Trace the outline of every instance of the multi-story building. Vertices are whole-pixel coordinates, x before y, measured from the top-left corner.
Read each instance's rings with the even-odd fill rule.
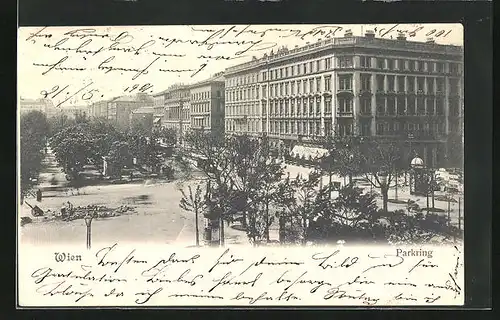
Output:
[[[73,119],[77,117],[78,116],[87,116],[89,107],[91,106],[83,105],[75,106],[69,105],[71,106],[61,106],[56,115],[63,115]]]
[[[186,132],[190,129],[190,91],[189,87],[183,84],[176,84],[167,89],[164,93],[164,116],[162,120],[162,127],[167,128],[173,128],[178,132],[179,142],[182,142],[182,138]]]
[[[102,101],[98,101],[93,103],[88,107],[88,111],[87,113],[89,117],[102,118],[108,119],[108,106],[109,100],[104,100]]]
[[[212,130],[210,131],[223,132],[224,130],[224,79],[223,72],[221,72],[204,81],[203,81],[190,85],[190,122],[191,128],[195,129]]]
[[[145,94],[141,93],[133,96],[124,96],[116,98],[108,102],[108,120],[115,123],[117,127],[123,130],[128,129],[130,121],[129,117],[131,112],[132,111],[141,107],[153,107],[153,98]]]
[[[53,109],[56,109],[53,104],[53,102],[49,99],[25,99],[21,97],[20,100],[19,110],[21,114],[27,113],[33,111],[39,111],[43,113],[48,117],[53,115]]]
[[[153,128],[158,129],[162,127],[162,122],[164,118],[165,114],[165,96],[168,90],[163,91],[153,95]]]
[[[455,134],[461,135],[463,84],[463,47],[437,44],[430,40],[425,43],[409,41],[400,34],[397,39],[376,39],[373,32],[369,31],[360,38],[347,31],[344,37],[329,39],[290,50],[284,48],[258,59],[226,69],[226,111],[225,128],[227,133],[265,134],[271,138],[285,142],[290,148],[298,143],[316,140],[324,135],[358,135],[408,139],[408,148],[405,152],[406,157],[411,157],[416,152],[430,166],[442,165],[448,155],[448,138]]]

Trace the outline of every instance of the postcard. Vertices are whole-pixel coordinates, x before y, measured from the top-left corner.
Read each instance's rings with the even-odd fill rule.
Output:
[[[19,27],[18,32],[18,182],[17,307],[257,307],[332,306],[340,307],[457,306],[464,304],[463,216],[464,78],[463,27],[459,24],[395,24],[94,26],[76,27]]]

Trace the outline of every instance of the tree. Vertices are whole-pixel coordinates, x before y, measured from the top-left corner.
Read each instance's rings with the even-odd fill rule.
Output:
[[[231,189],[231,176],[234,170],[229,154],[229,139],[223,137],[212,133],[193,130],[186,133],[185,139],[187,144],[194,150],[196,150],[196,155],[198,159],[198,167],[206,178],[208,183],[210,183],[210,192],[207,200],[210,205],[207,215],[211,220],[218,220],[220,224],[220,230],[221,234],[220,239],[221,245],[224,245],[224,221],[233,220],[234,209],[232,203],[234,196],[234,190]]]
[[[165,144],[174,146],[177,142],[177,131],[173,128],[164,128],[162,127],[158,132],[158,133],[157,137],[163,140]]]
[[[323,147],[329,152],[323,159],[322,168],[327,170],[328,172],[340,175],[340,176],[349,178],[349,184],[353,184],[353,177],[363,173],[363,160],[360,148],[362,142],[362,138],[355,136],[344,136],[337,135],[333,136],[326,136],[323,140]]]
[[[316,211],[320,213],[312,225],[311,238],[316,238],[321,241],[328,241],[337,238],[336,240],[377,240],[385,237],[385,231],[378,220],[380,217],[375,200],[375,195],[371,193],[364,194],[362,189],[347,185],[339,190],[339,196],[334,200],[323,197],[318,197],[315,206],[317,207]]]
[[[43,156],[43,151],[46,145],[46,139],[49,132],[49,126],[45,115],[38,111],[34,111],[21,115],[20,122],[20,169],[21,193],[23,197],[33,184],[33,180],[37,178],[41,167]]]
[[[195,236],[196,246],[199,246],[199,214],[205,211],[207,207],[207,194],[203,192],[203,188],[201,184],[197,184],[194,193],[191,186],[188,186],[188,194],[181,188],[179,189],[182,194],[182,197],[179,206],[184,210],[192,212],[195,214]]]
[[[48,136],[51,137],[63,130],[65,128],[71,126],[75,124],[75,120],[74,119],[70,119],[67,115],[63,114],[59,114],[48,119],[49,128],[49,132]]]
[[[286,182],[282,187],[292,189],[289,191],[282,192],[289,195],[285,199],[285,201],[280,204],[286,216],[290,217],[290,221],[293,229],[294,222],[298,220],[301,232],[300,236],[301,242],[304,246],[306,244],[308,237],[308,232],[310,221],[311,221],[321,214],[321,207],[316,204],[328,198],[327,192],[330,190],[330,186],[320,189],[318,187],[321,174],[319,171],[312,171],[307,178],[303,178],[301,175],[297,175],[293,181],[290,181],[288,187]]]
[[[57,160],[64,170],[71,178],[76,179],[78,178],[78,174],[83,170],[84,165],[89,164],[92,158],[95,157],[95,149],[94,138],[88,127],[89,125],[80,123],[63,129],[52,137],[50,141],[50,144]]]
[[[363,159],[363,166],[365,176],[372,186],[381,190],[383,201],[383,208],[384,212],[388,211],[387,207],[388,201],[388,192],[392,182],[395,180],[394,167],[400,162],[401,156],[401,148],[398,141],[392,140],[386,140],[374,138],[374,139],[364,141],[362,146],[361,152]]]
[[[423,214],[421,211],[413,214],[409,214],[403,210],[397,210],[387,217],[389,222],[386,230],[388,242],[394,244],[410,244],[427,243],[437,237],[446,239],[450,239],[452,237],[460,237],[460,231],[455,227],[449,226],[447,217],[434,214]]]
[[[195,150],[200,163],[199,167],[212,185],[211,200],[217,199],[216,206],[220,213],[220,219],[228,222],[233,221],[241,214],[241,221],[250,240],[256,245],[264,236],[267,240],[269,225],[272,221],[269,211],[269,206],[273,199],[274,185],[280,181],[282,174],[282,163],[270,150],[268,140],[252,138],[248,136],[224,137],[216,133],[197,131],[192,131],[186,135],[186,142]],[[223,223],[220,228],[223,230]]]
[[[99,118],[92,119],[94,120],[81,125],[88,130],[88,132],[91,136],[93,147],[92,151],[89,155],[89,162],[97,166],[98,167],[102,167],[102,158],[109,155],[112,146],[114,142],[119,141],[125,141],[127,140],[124,134],[118,130],[114,124],[107,119]]]
[[[132,157],[130,152],[128,143],[123,141],[116,141],[112,143],[108,156],[108,160],[111,165],[116,176],[121,177],[122,171],[123,168],[131,165],[132,161]]]

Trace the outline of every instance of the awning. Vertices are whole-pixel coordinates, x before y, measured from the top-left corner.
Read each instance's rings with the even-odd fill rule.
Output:
[[[313,159],[317,159],[325,156],[328,155],[328,150],[322,148],[310,147],[307,146],[295,145],[290,154],[293,157],[298,158]]]

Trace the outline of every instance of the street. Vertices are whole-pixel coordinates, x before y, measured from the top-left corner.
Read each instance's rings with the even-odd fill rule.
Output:
[[[170,243],[195,245],[195,231],[194,214],[180,209],[178,205],[182,196],[178,189],[180,181],[170,182],[147,180],[146,181],[114,185],[85,186],[76,191],[45,191],[41,204],[32,198],[25,200],[32,205],[38,205],[42,210],[55,212],[59,211],[62,204],[70,201],[74,206],[103,205],[112,208],[127,205],[134,208],[134,212],[115,217],[94,219],[92,223],[92,243],[129,242],[139,241],[143,243]],[[65,243],[78,243],[85,246],[86,228],[84,220],[63,221],[46,217],[32,217],[29,206],[22,204],[19,217],[30,217],[34,221],[20,228],[20,243],[42,244]],[[66,183],[64,176],[49,150],[45,160],[44,171],[40,173],[39,187],[49,189],[56,184],[61,186]],[[226,244],[248,243],[246,233],[226,226],[225,231]],[[425,197],[410,196],[408,187],[398,187],[398,200],[414,200],[422,207],[427,206]],[[310,173],[310,169],[288,164],[284,174],[293,178],[299,173],[305,177]],[[458,225],[458,203],[451,203],[452,224]],[[405,209],[406,203],[388,203],[389,210]],[[441,215],[447,215],[447,202],[435,201],[436,207],[445,210]],[[277,226],[271,226],[271,239],[277,240],[278,236]],[[202,239],[204,220],[200,217],[199,225],[200,239]],[[357,186],[369,191],[370,186],[357,181]],[[395,199],[395,188],[389,190],[389,199]],[[197,181],[191,180],[183,182],[183,189]],[[333,180],[343,184],[343,178],[334,175]],[[382,207],[382,197],[377,197],[377,206]],[[323,176],[323,184],[328,184],[329,176]],[[48,183],[55,176],[55,182]],[[403,179],[399,182],[403,184]]]

